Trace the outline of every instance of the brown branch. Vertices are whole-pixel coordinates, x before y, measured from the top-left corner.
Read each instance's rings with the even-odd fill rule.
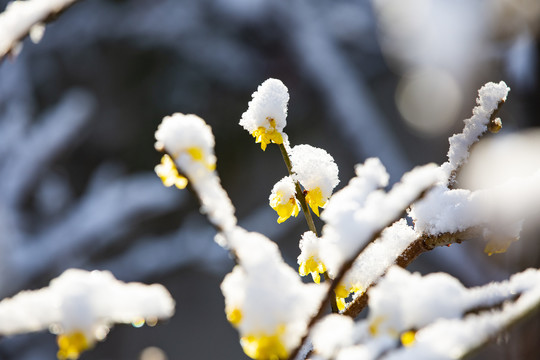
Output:
[[[307,205],[304,194],[300,186],[299,182],[293,179],[295,184],[296,196],[297,200],[300,202],[302,210],[304,214],[309,229],[317,236],[318,236],[317,230],[314,223],[311,213]],[[278,145],[290,176],[293,177],[293,173],[290,158],[283,143]]]
[[[304,344],[308,336],[310,330],[319,319],[323,316],[328,305],[332,301],[332,297],[335,297],[335,288],[341,281],[343,279],[354,263],[357,257],[374,241],[379,238],[384,229],[395,222],[400,219],[402,214],[400,214],[383,226],[378,230],[374,232],[370,239],[342,264],[338,272],[334,278],[330,283],[327,291],[321,303],[317,312],[310,320],[308,324],[306,333],[302,338],[298,346],[290,354],[289,359],[294,359]],[[426,189],[420,193],[417,197],[408,204],[406,208],[407,208],[413,203],[422,198],[429,189]]]
[[[420,255],[437,247],[443,246],[447,246],[477,237],[481,235],[481,230],[478,228],[471,228],[464,231],[456,233],[446,233],[435,236],[436,235],[424,235],[412,242],[395,261],[395,264],[403,268],[405,268],[415,260]],[[368,290],[374,285],[376,281],[374,281],[365,289],[364,293],[354,299],[341,313],[342,314],[354,318],[359,315],[362,310],[368,305]]]

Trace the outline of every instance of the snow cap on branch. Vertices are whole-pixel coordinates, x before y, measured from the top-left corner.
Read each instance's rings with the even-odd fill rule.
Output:
[[[215,171],[216,159],[214,152],[214,137],[210,126],[206,124],[204,120],[197,116],[192,114],[185,115],[181,113],[176,113],[165,117],[155,133],[156,141],[155,146],[157,150],[166,152],[160,165],[156,166],[156,172],[167,187],[174,184],[178,187],[186,186],[186,181],[178,172],[177,168],[189,179],[201,202],[201,212],[207,215],[212,223],[223,231],[233,228],[236,224],[235,210],[228,195],[222,187],[218,176]],[[174,165],[169,159],[169,155],[174,161]]]
[[[456,171],[460,167],[468,160],[470,147],[479,139],[481,135],[487,131],[491,120],[497,125],[502,127],[500,119],[492,119],[493,114],[497,111],[499,104],[505,102],[510,88],[502,81],[497,84],[491,82],[484,85],[479,91],[477,101],[478,106],[473,109],[473,115],[471,118],[464,120],[465,126],[462,133],[453,135],[449,140],[450,146],[448,153],[448,161],[440,167],[446,172],[449,179],[452,174],[452,171]]]
[[[319,321],[313,330],[311,338],[317,358],[342,360],[357,359],[379,359],[383,353],[385,359],[453,359],[462,358],[505,329],[514,322],[540,304],[540,270],[530,269],[514,275],[507,281],[467,289],[456,279],[445,273],[437,273],[424,276],[393,266],[376,286],[370,290],[369,303],[370,312],[367,319],[354,323],[350,318],[334,315],[329,315]]]
[[[253,99],[249,102],[247,111],[243,113],[239,124],[252,135],[261,146],[262,150],[265,150],[267,145],[271,142],[278,144],[283,144],[283,130],[286,125],[287,107],[289,99],[289,95],[287,87],[278,79],[269,78],[260,85],[257,90],[252,95]]]
[[[322,258],[331,276],[335,276],[335,272],[343,262],[367,244],[375,234],[399,218],[400,214],[416,199],[426,190],[441,180],[441,173],[435,163],[416,168],[403,175],[401,182],[395,184],[388,193],[382,190],[372,190],[383,184],[387,176],[377,161],[371,160],[357,170],[358,180],[351,180],[350,184],[340,191],[344,195],[335,196],[330,199],[328,207],[333,210],[323,214],[323,220],[327,221],[323,229],[323,241],[320,245],[324,247]],[[368,175],[372,180],[362,178]],[[342,196],[349,193],[349,196]]]
[[[81,352],[93,346],[96,340],[103,340],[107,334],[109,327],[116,323],[131,323],[141,326],[146,321],[154,321],[171,317],[174,312],[174,301],[167,290],[160,284],[148,285],[137,283],[124,283],[118,280],[108,271],[89,271],[74,269],[69,269],[57,278],[52,280],[49,286],[36,291],[23,291],[11,298],[0,301],[0,334],[7,335],[37,331],[50,328],[59,334],[59,358],[75,358]]]
[[[156,141],[155,148],[159,151],[164,151],[169,154],[184,173],[190,178],[197,178],[201,172],[204,173],[204,169],[211,171],[215,169],[216,159],[214,152],[215,141],[210,126],[206,124],[204,120],[197,116],[192,114],[175,113],[174,115],[164,117],[155,134]]]
[[[339,182],[338,174],[339,170],[332,156],[322,149],[306,145],[297,145],[292,148],[290,152],[290,158],[292,166],[293,178],[303,186],[306,192],[306,201],[316,215],[319,215],[319,207],[324,207],[332,194],[332,192]]]
[[[0,13],[0,60],[5,56],[11,52],[17,52],[16,48],[21,44],[20,42],[26,35],[30,34],[31,40],[35,43],[39,42],[45,29],[43,22],[49,18],[61,12],[72,4],[77,0],[29,0],[27,1],[13,1],[8,4],[4,12]]]
[[[247,355],[255,359],[268,359],[287,358],[291,350],[295,348],[306,330],[306,326],[311,316],[315,313],[326,290],[325,286],[302,283],[294,270],[284,263],[276,244],[261,234],[249,232],[237,227],[228,236],[230,243],[239,263],[225,278],[221,286],[225,299],[225,308],[228,319],[239,331],[243,348]]]
[[[400,219],[382,232],[381,236],[368,246],[358,257],[340,283],[341,287],[346,290],[347,294],[355,291],[354,298],[364,293],[369,286],[373,284],[386,272],[388,268],[394,264],[396,260],[418,237],[417,233],[407,223],[406,219]]]
[[[387,274],[369,293],[369,307],[370,311],[368,317],[372,334],[385,333],[395,337],[404,331],[421,328],[439,317],[452,318],[461,316],[465,302],[465,289],[458,280],[445,273],[438,273],[422,276],[418,273],[412,274],[396,265],[388,270]]]

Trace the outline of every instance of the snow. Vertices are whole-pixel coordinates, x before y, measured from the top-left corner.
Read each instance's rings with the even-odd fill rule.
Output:
[[[332,156],[323,149],[303,144],[305,145],[297,145],[292,148],[289,155],[290,157],[294,179],[300,182],[306,191],[312,191],[318,188],[322,193],[323,199],[325,203],[331,195],[334,188],[338,185],[339,181],[338,175],[339,171],[337,166]]]
[[[34,0],[20,1],[11,2],[3,13],[0,14],[0,59],[2,58],[15,48],[20,40],[30,33],[33,42],[38,42],[43,35],[44,29],[42,22],[50,16],[55,14],[66,8],[77,0]]]
[[[389,269],[386,275],[369,293],[369,309],[368,322],[373,324],[377,322],[377,332],[392,334],[397,334],[410,329],[418,329],[430,323],[434,319],[442,317],[447,318],[453,318],[461,316],[465,300],[465,289],[458,280],[445,273],[438,273],[422,276],[418,273],[411,274],[407,270],[394,266]]]
[[[416,230],[420,233],[431,235],[438,235],[444,233],[454,233],[465,230],[479,223],[479,217],[478,212],[474,211],[472,204],[472,194],[470,191],[463,189],[450,190],[444,186],[440,186],[433,189],[421,200],[412,206],[409,215],[414,221]]]
[[[286,350],[290,351],[297,346],[306,329],[306,325],[309,319],[316,311],[327,287],[313,284],[303,284],[294,270],[284,263],[277,245],[261,234],[252,232],[248,232],[240,228],[236,228],[227,235],[231,247],[238,260],[238,264],[225,278],[222,283],[221,288],[225,298],[225,308],[229,319],[238,329],[242,338],[261,338],[265,336],[276,336]]]
[[[268,130],[276,130],[281,133],[286,125],[287,110],[287,106],[289,99],[289,95],[287,87],[278,79],[269,78],[260,85],[257,90],[252,95],[252,99],[248,105],[248,110],[244,112],[240,121],[240,125],[250,133],[252,133],[259,128],[262,127]],[[269,122],[270,118],[275,121],[274,126]]]
[[[352,178],[347,186],[335,193],[330,201],[329,201],[321,218],[326,221],[330,219],[337,220],[348,212],[360,207],[364,202],[366,198],[370,193],[378,188],[388,186],[389,176],[384,167],[378,158],[368,158],[364,164],[357,164],[355,167],[356,176]]]
[[[535,308],[540,301],[540,272],[536,269],[529,269],[523,272],[513,275],[508,282],[488,285],[484,288],[469,290],[473,293],[480,291],[485,292],[486,306],[492,304],[495,299],[503,299],[511,297],[520,292],[524,293],[514,302],[505,302],[500,310],[485,311],[478,314],[473,314],[460,318],[435,320],[432,324],[418,331],[415,336],[416,340],[413,347],[399,349],[384,359],[453,359],[462,357],[491,339],[516,321],[524,314]],[[493,291],[497,290],[498,294]]]
[[[317,347],[315,348],[318,354],[326,358],[332,358],[337,353],[340,348],[347,347],[354,345],[354,330],[355,325],[353,320],[350,317],[332,314],[325,317],[314,326],[311,337],[314,343]]]
[[[407,248],[413,242],[418,239],[418,234],[408,225],[406,219],[401,219],[383,231],[380,237],[368,246],[358,257],[353,264],[350,270],[341,282],[347,288],[357,287],[364,290],[355,294],[355,297],[360,295],[369,287],[376,282]]]
[[[215,140],[210,127],[198,116],[191,114],[174,113],[173,115],[164,117],[155,134],[157,142],[155,146],[158,151],[166,151],[179,165],[181,169],[191,178],[195,178],[202,176],[206,173],[201,167],[210,167],[215,166],[216,160],[214,153]],[[197,156],[189,154],[190,149],[197,149],[202,153]]]
[[[467,289],[456,279],[445,273],[436,273],[423,276],[394,266],[390,268],[387,274],[369,293],[369,313],[367,319],[354,323],[352,319],[331,315],[324,317],[314,328],[311,336],[316,356],[322,359],[356,359],[359,355],[363,359],[377,359],[384,353],[383,359],[454,359],[462,357],[491,339],[540,303],[540,270],[530,269],[514,275],[508,280]],[[412,329],[416,331],[412,343],[402,347],[398,339],[400,335]],[[485,310],[467,312],[482,308],[489,308]],[[502,303],[501,309],[496,307]]]
[[[471,118],[464,120],[465,126],[462,133],[453,135],[449,140],[450,145],[448,153],[448,162],[440,166],[450,178],[452,172],[458,169],[468,160],[470,147],[479,139],[481,135],[487,131],[487,126],[493,113],[498,108],[499,102],[505,102],[510,88],[502,81],[497,84],[491,82],[484,85],[478,92],[477,105],[473,110],[473,115]]]
[[[373,190],[366,196],[362,193],[365,188],[359,187],[353,191],[356,182],[352,182],[341,191],[353,192],[357,191],[357,195],[347,197],[342,196],[331,199],[329,206],[342,209],[338,211],[333,211],[323,217],[326,222],[322,232],[321,257],[331,276],[334,276],[341,263],[364,247],[378,231],[382,231],[388,225],[398,219],[400,215],[420,194],[439,181],[441,173],[435,164],[429,164],[422,167],[418,167],[403,175],[401,182],[397,183],[388,193],[382,190]],[[381,175],[380,166],[375,166],[371,169],[377,174]],[[365,176],[370,173],[366,171],[359,174]],[[371,183],[372,187],[378,183]],[[359,201],[365,198],[363,203]],[[344,190],[348,188],[352,190]]]
[[[4,299],[0,303],[0,333],[8,335],[42,330],[54,326],[62,333],[68,333],[74,331],[84,331],[86,335],[93,339],[114,323],[130,323],[145,319],[166,319],[172,316],[174,312],[174,301],[166,289],[159,284],[149,285],[138,283],[124,283],[115,279],[108,271],[88,271],[76,269],[69,269],[57,278],[52,280],[48,287],[33,291],[24,291],[11,298]]]
[[[489,189],[477,190],[473,192],[462,189],[456,189],[450,190],[443,186],[435,188],[427,194],[425,198],[414,204],[409,213],[414,221],[417,232],[432,235],[437,235],[445,233],[455,233],[475,227],[486,228],[492,232],[500,234],[507,232],[507,236],[518,237],[523,219],[534,219],[538,217],[539,213],[537,205],[540,198],[540,190],[538,186],[540,179],[540,170],[531,175],[518,178],[512,178],[504,183]]]
[[[220,179],[215,171],[216,159],[214,152],[215,140],[210,126],[206,124],[204,120],[197,116],[192,114],[185,115],[181,113],[176,113],[172,115],[164,117],[155,134],[156,140],[155,146],[157,150],[166,152],[173,158],[181,173],[187,176],[200,199],[202,213],[207,215],[212,223],[220,229],[225,231],[230,229],[236,225],[235,209],[228,195],[221,185]]]

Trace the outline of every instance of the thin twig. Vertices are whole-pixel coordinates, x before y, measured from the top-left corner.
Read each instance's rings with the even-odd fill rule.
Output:
[[[300,203],[309,229],[317,236],[318,234],[310,211],[307,205],[304,194],[301,189],[298,181],[294,181],[296,190],[296,198]],[[284,145],[285,144],[278,144],[282,155],[289,174],[292,179],[293,173],[290,158]],[[330,305],[332,313],[339,313],[335,292],[333,292],[333,296],[330,301]],[[323,275],[325,282],[330,281],[328,273],[324,271]]]
[[[485,135],[488,131],[492,133],[497,133],[501,129],[502,125],[500,121],[496,121],[498,118],[498,114],[505,102],[502,98],[498,103],[497,108],[493,111],[491,115],[485,131],[479,136],[478,140]],[[452,170],[449,178],[448,185],[448,189],[453,189],[457,188],[457,178],[458,174],[464,163],[462,163],[456,168]],[[476,142],[469,147],[468,152],[470,153],[472,147]]]
[[[299,182],[293,179],[295,184],[296,196],[297,200],[300,202],[302,210],[304,214],[309,229],[317,236],[318,236],[317,230],[314,223],[311,213],[307,205],[304,194],[300,186]],[[293,174],[290,158],[285,147],[283,143],[278,145],[282,155],[289,174],[292,179],[294,172]]]
[[[431,251],[437,247],[446,246],[453,244],[458,244],[463,241],[478,237],[481,233],[479,228],[472,228],[456,233],[446,233],[435,236],[433,235],[423,235],[411,243],[396,260],[395,264],[405,269],[409,265],[420,255],[425,252]],[[348,305],[341,313],[342,314],[354,318],[358,316],[363,309],[367,306],[368,300],[368,290],[374,285],[375,281],[368,285],[363,293],[355,298]]]
[[[334,290],[334,296],[331,298],[330,303],[332,313],[339,313],[339,309],[337,305],[337,299]],[[328,272],[324,272],[323,275],[325,282],[327,281],[331,281],[330,276],[329,278]]]

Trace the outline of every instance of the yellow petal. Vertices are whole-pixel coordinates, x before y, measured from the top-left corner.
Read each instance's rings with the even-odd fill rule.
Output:
[[[312,210],[315,215],[319,216],[319,207],[323,207],[326,203],[326,199],[324,199],[322,193],[321,189],[317,187],[317,188],[307,191],[307,193],[305,197],[308,204]]]
[[[518,239],[510,237],[502,239],[500,238],[496,238],[489,240],[484,249],[484,252],[488,254],[489,257],[493,254],[505,253],[509,247],[513,242],[518,240]]]
[[[344,310],[346,306],[346,302],[345,302],[344,298],[336,297],[336,304],[339,311],[343,311]]]
[[[288,358],[288,352],[281,340],[281,335],[284,331],[284,327],[280,327],[277,333],[272,335],[261,334],[244,336],[240,341],[244,351],[247,355],[253,359],[262,360],[279,360]]]
[[[251,133],[254,138],[255,138],[256,142],[261,144],[261,148],[264,152],[267,146],[267,145],[271,143],[282,144],[283,140],[281,133],[274,128],[270,130],[264,127],[260,127]]]
[[[320,274],[326,273],[326,268],[324,264],[320,261],[316,261],[312,255],[305,261],[300,263],[299,270],[299,275],[304,276],[311,274],[313,279],[315,283],[320,283]]]
[[[277,220],[278,223],[281,223],[285,221],[291,216],[297,216],[299,212],[298,205],[295,198],[290,198],[286,203],[282,204],[282,199],[283,195],[281,192],[277,192],[270,200],[270,205],[277,213],[279,217]]]
[[[155,171],[162,181],[165,186],[169,187],[173,185],[180,189],[184,189],[187,185],[188,181],[184,176],[180,176],[174,162],[169,155],[165,154],[162,158],[160,164],[155,167]]]
[[[66,334],[59,335],[57,338],[57,342],[59,349],[57,354],[58,360],[64,360],[68,359],[73,360],[78,359],[81,353],[86,350],[93,346],[93,342],[88,340],[84,334],[79,331],[74,332]]]
[[[201,163],[210,171],[211,171],[215,170],[216,164],[214,163],[209,163],[205,161],[204,151],[201,148],[197,147],[191,147],[186,150],[186,151],[192,158],[193,160]]]
[[[401,339],[401,343],[406,347],[410,347],[414,345],[415,340],[415,336],[416,332],[414,331],[407,331],[402,334],[400,338]]]
[[[236,326],[241,322],[242,318],[242,313],[238,308],[237,310],[236,308],[229,312],[227,312],[227,319],[229,322],[235,326]]]

